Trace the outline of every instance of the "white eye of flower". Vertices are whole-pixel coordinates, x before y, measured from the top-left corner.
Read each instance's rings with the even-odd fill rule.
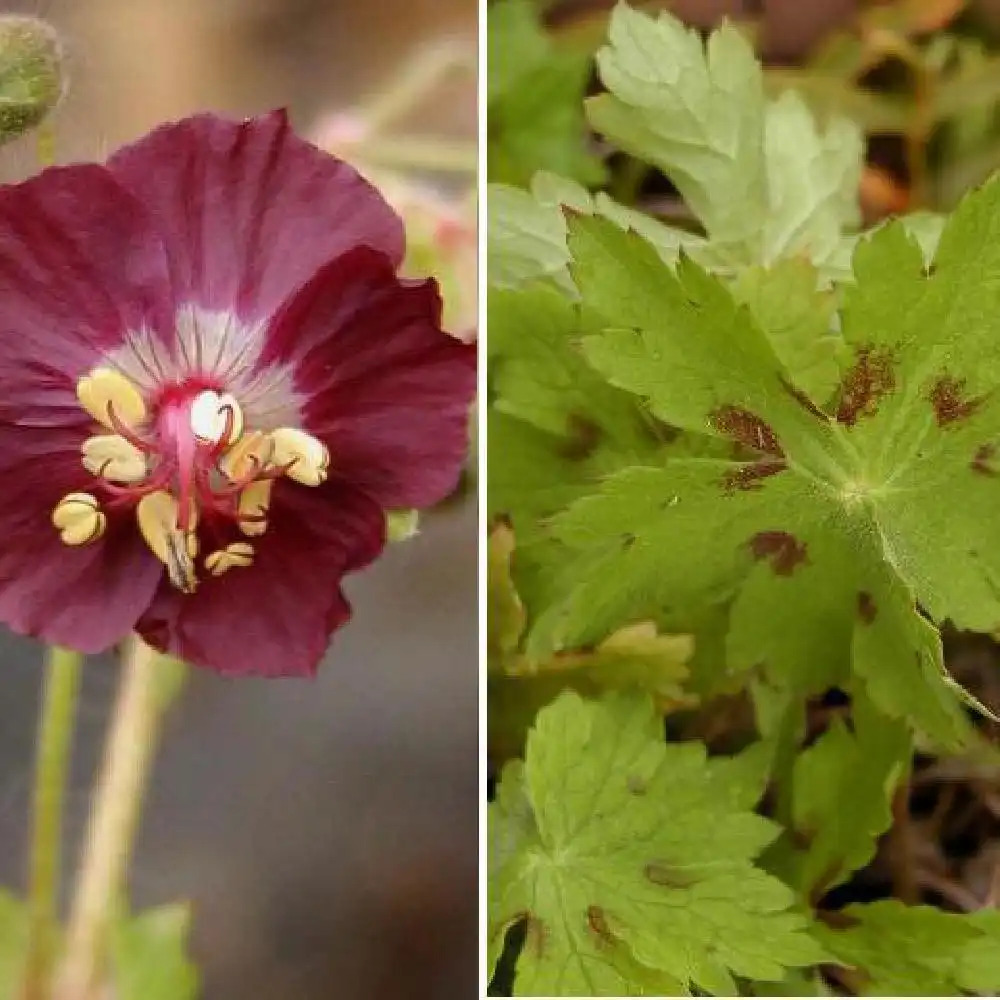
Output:
[[[210,390],[206,390],[199,393],[193,401],[190,410],[190,419],[192,430],[202,442],[218,444],[226,433],[227,423],[231,418],[231,426],[228,436],[228,444],[238,440],[243,431],[243,419],[242,412],[235,398],[229,394],[220,394]]]

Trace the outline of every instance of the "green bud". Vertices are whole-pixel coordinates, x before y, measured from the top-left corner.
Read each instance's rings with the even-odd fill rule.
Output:
[[[44,21],[29,16],[0,16],[0,144],[7,142],[38,126],[60,101],[64,88],[62,45],[54,29]]]

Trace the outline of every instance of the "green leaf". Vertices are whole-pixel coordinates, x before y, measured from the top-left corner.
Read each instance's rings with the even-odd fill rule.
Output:
[[[911,741],[905,726],[878,713],[860,696],[853,700],[851,729],[841,719],[835,719],[825,733],[799,756],[794,764],[793,791],[793,823],[797,840],[808,845],[799,860],[797,885],[808,898],[816,899],[869,862],[875,853],[876,841],[892,824],[891,800],[895,790],[904,778],[910,763]]]
[[[945,912],[926,906],[908,907],[896,900],[887,900],[865,905],[853,905],[832,915],[837,926],[818,925],[815,933],[841,964],[850,967],[849,978],[859,996],[956,996],[965,990],[991,994],[1000,989],[1000,964],[997,960],[999,937],[996,916],[986,912],[966,915]]]
[[[487,266],[490,284],[498,288],[514,287],[533,280],[550,279],[569,292],[573,290],[567,268],[569,256],[566,246],[565,222],[558,206],[543,207],[529,192],[499,184],[489,184],[487,188]]]
[[[967,922],[984,932],[966,945],[961,956],[959,970],[956,979],[962,989],[979,994],[988,995],[1000,992],[1000,909],[984,909],[970,914],[966,918]]]
[[[568,692],[542,711],[528,740],[526,761],[505,767],[496,803],[489,808],[488,837],[490,865],[489,934],[492,943],[517,921],[527,921],[527,940],[517,963],[516,995],[606,996],[641,995],[648,986],[634,971],[634,965],[684,986],[691,984],[716,995],[734,994],[733,975],[780,980],[786,968],[812,964],[824,958],[805,930],[806,919],[790,910],[794,897],[785,886],[753,865],[752,860],[776,833],[770,823],[748,811],[732,808],[723,786],[726,770],[713,773],[701,744],[664,744],[660,723],[647,698],[620,695],[589,703]]]
[[[512,522],[520,543],[540,532],[542,518],[559,510],[585,492],[592,481],[585,464],[574,460],[567,451],[566,440],[491,408],[487,421],[489,446],[487,450],[489,487],[486,511],[491,518],[503,517]]]
[[[845,374],[831,403],[799,391],[765,333],[719,282],[685,260],[672,272],[646,242],[602,220],[578,218],[571,225],[573,272],[585,307],[609,319],[607,330],[583,340],[584,354],[612,384],[638,394],[660,421],[731,442],[733,460],[664,458],[658,464],[622,470],[553,521],[551,536],[565,547],[560,560],[565,590],[536,621],[531,642],[556,649],[576,647],[634,617],[657,618],[664,608],[730,601],[729,663],[737,671],[763,666],[774,679],[805,693],[848,682],[847,665],[863,679],[877,708],[949,746],[964,740],[968,722],[944,674],[939,634],[916,607],[917,601],[935,622],[951,618],[959,627],[985,631],[1000,618],[1000,523],[995,516],[1000,490],[993,458],[1000,441],[1000,363],[992,320],[1000,304],[1000,181],[969,197],[944,230],[932,274],[926,273],[921,252],[900,225],[889,226],[859,244],[840,322],[847,350]],[[963,503],[948,502],[958,489]]]
[[[761,329],[765,332],[775,353],[795,385],[813,399],[829,400],[840,378],[844,347],[843,340],[832,324],[836,304],[832,291],[818,289],[818,273],[805,259],[791,258],[775,264],[772,268],[752,267],[742,272],[732,288],[734,296],[747,305]]]
[[[524,186],[537,169],[548,169],[588,184],[598,184],[604,177],[603,165],[585,147],[582,99],[591,68],[588,54],[557,49],[542,29],[538,13],[527,0],[501,0],[488,8],[488,59],[487,102],[490,139],[488,150],[488,175],[490,180]]]
[[[601,78],[609,92],[591,99],[587,106],[591,125],[625,151],[660,168],[670,177],[713,241],[728,248],[729,256],[746,264],[768,264],[783,256],[805,254],[819,265],[837,256],[842,228],[858,224],[856,198],[862,159],[860,130],[846,119],[834,118],[821,133],[802,99],[789,92],[769,104],[765,97],[762,71],[749,44],[735,28],[725,23],[704,46],[698,33],[665,12],[654,20],[620,2],[611,16],[609,43],[597,56]]]
[[[113,941],[112,960],[116,1000],[194,1000],[198,992],[198,975],[186,952],[190,921],[188,906],[177,904],[150,910],[136,916],[123,919],[117,926]]]
[[[28,924],[27,911],[21,901],[5,891],[0,890],[0,997],[16,997],[20,987],[28,940]]]
[[[530,192],[500,184],[487,185],[488,220],[487,253],[489,284],[496,288],[512,288],[538,281],[546,281],[575,298],[575,292],[568,270],[569,256],[564,207],[578,213],[601,216],[612,220],[623,229],[632,229],[652,243],[665,261],[673,264],[682,248],[705,266],[720,273],[733,273],[735,266],[724,251],[719,251],[701,236],[671,227],[644,213],[619,204],[604,193],[593,195],[574,181],[546,172],[539,172],[532,179]]]
[[[494,409],[518,418],[567,441],[567,451],[583,457],[608,440],[637,455],[646,453],[654,439],[643,415],[643,409],[634,396],[611,386],[586,363],[579,346],[581,337],[598,329],[593,320],[582,318],[579,307],[553,289],[541,285],[514,290],[491,291],[488,302],[490,352],[494,355],[493,370]]]
[[[487,646],[491,661],[501,662],[507,656],[517,650],[526,619],[524,608],[511,577],[511,561],[515,545],[514,532],[506,525],[501,523],[496,526],[490,534],[487,544]]]

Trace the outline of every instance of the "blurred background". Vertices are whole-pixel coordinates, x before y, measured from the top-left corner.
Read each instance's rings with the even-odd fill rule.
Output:
[[[130,880],[136,908],[186,897],[194,906],[193,956],[203,972],[205,1000],[355,1000],[449,998],[474,995],[476,978],[477,751],[476,522],[474,498],[469,488],[424,519],[420,536],[393,547],[375,567],[347,583],[356,618],[340,633],[317,681],[227,681],[197,670],[168,724]],[[0,4],[0,10],[44,16],[59,28],[67,44],[70,94],[54,119],[58,160],[93,159],[166,119],[208,109],[242,115],[287,105],[298,130],[322,139],[345,110],[378,97],[426,46],[445,48],[451,68],[398,126],[411,135],[440,137],[454,153],[455,168],[425,178],[429,191],[466,200],[474,174],[465,155],[475,136],[476,0],[37,0]],[[42,650],[36,643],[0,633],[0,883],[20,889],[24,883],[26,827]],[[67,866],[74,863],[117,670],[109,658],[88,664],[69,805]],[[34,170],[34,146],[21,142],[0,149],[0,177],[11,181]],[[462,243],[466,273],[474,274],[474,232]],[[471,325],[468,304],[456,325]],[[390,165],[407,158],[396,148]]]

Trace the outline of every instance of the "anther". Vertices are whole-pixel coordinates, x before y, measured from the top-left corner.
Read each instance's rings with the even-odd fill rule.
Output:
[[[53,510],[51,518],[53,524],[60,532],[60,537],[63,543],[71,546],[83,545],[96,540],[105,532],[107,522],[105,514],[101,511],[97,499],[92,495],[85,493],[70,493],[61,500]]]
[[[240,482],[264,470],[271,461],[274,453],[274,444],[269,436],[259,431],[253,431],[241,437],[219,460],[219,468],[231,482]]]
[[[148,471],[145,457],[139,449],[118,435],[98,435],[85,440],[81,449],[83,467],[94,475],[115,483],[128,484],[136,484],[142,482],[147,476]]]
[[[147,411],[144,399],[134,385],[124,376],[115,370],[99,368],[79,380],[76,387],[77,397],[81,405],[93,419],[109,429],[116,430],[110,414],[112,410],[122,424],[131,428],[139,427],[145,420]]]
[[[196,518],[192,516],[189,522],[189,529],[185,532],[178,527],[179,504],[175,497],[165,491],[157,491],[142,498],[136,508],[136,516],[139,529],[151,551],[165,565],[172,584],[183,592],[191,593],[196,589],[197,583],[194,568],[194,559],[197,554],[197,540],[195,536]]]
[[[191,427],[197,438],[205,443],[216,444],[234,443],[241,438],[244,425],[242,411],[236,399],[231,394],[220,394],[210,390],[206,390],[199,393],[191,403],[190,414]]]
[[[266,516],[269,508],[271,491],[273,484],[273,479],[264,479],[253,482],[240,493],[238,504],[239,527],[244,534],[250,536],[258,536],[264,534],[267,528]]]
[[[304,485],[311,486],[318,486],[326,480],[330,461],[329,453],[325,445],[313,436],[297,428],[280,428],[272,432],[270,436],[274,444],[273,463],[278,466],[287,467],[285,474],[290,478]]]
[[[253,564],[254,553],[253,546],[246,542],[237,542],[229,545],[223,550],[218,550],[211,553],[205,558],[205,568],[214,576],[220,576],[232,568],[246,568]]]

